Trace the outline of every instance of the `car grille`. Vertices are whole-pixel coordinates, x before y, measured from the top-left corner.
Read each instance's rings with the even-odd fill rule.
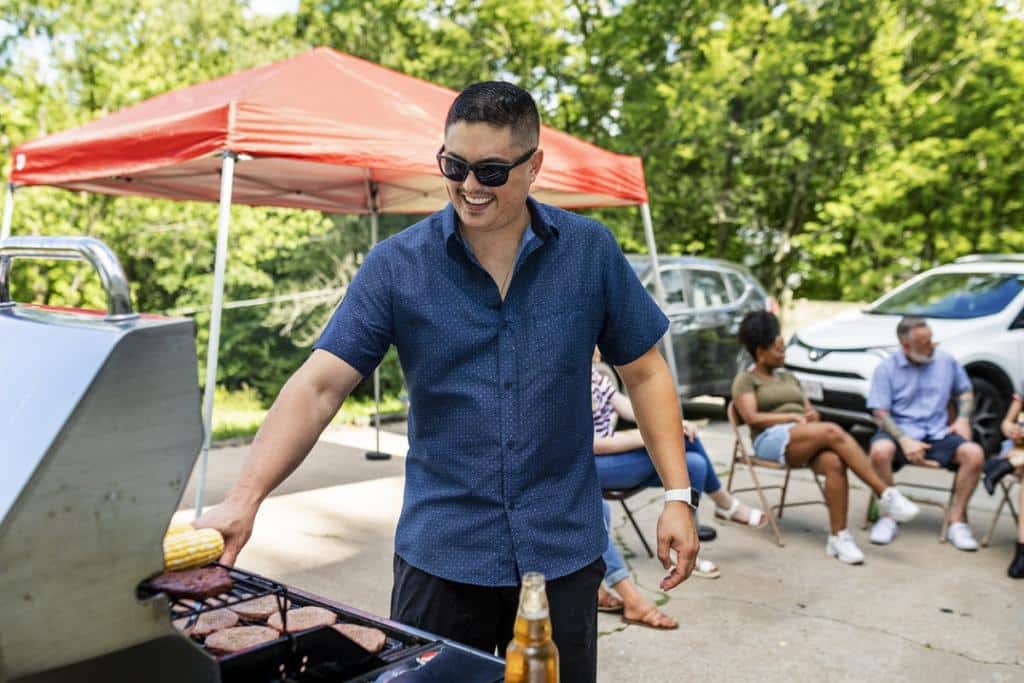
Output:
[[[823,393],[823,398],[821,404],[831,408],[856,412],[867,413],[866,399],[861,395],[850,392],[837,391],[825,389]]]

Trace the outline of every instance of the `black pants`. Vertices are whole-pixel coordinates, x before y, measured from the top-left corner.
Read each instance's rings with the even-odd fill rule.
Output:
[[[503,657],[508,643],[513,638],[513,627],[518,605],[519,587],[486,587],[449,581],[429,574],[412,566],[396,554],[394,558],[394,583],[391,600],[391,619]],[[599,557],[593,563],[569,575],[547,582],[546,586],[555,643],[559,652],[561,683],[593,683],[596,679],[597,647],[597,624],[596,595],[606,567]]]

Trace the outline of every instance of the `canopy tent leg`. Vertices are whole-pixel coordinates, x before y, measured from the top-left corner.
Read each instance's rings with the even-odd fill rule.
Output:
[[[641,213],[651,269],[656,299],[663,310],[666,310],[666,296],[660,274],[660,269],[649,204],[645,203],[640,205]],[[667,363],[675,384],[677,396],[679,392],[679,376],[672,342],[671,323],[662,339]]]
[[[375,426],[376,446],[374,451],[366,451],[365,458],[372,460],[384,460],[390,458],[390,454],[381,451],[380,439],[381,435],[380,396],[381,389],[380,384],[380,372],[379,366],[374,369],[373,376],[373,383],[375,406]],[[377,203],[377,197],[378,189],[376,183],[371,180],[367,184],[367,188],[370,212],[371,240],[371,249],[379,242],[379,213]]]
[[[5,189],[4,204],[2,222],[0,225],[0,240],[8,238],[10,236],[13,217],[14,201],[14,191],[15,187],[13,183],[8,183]]]
[[[195,513],[197,517],[203,512],[209,450],[212,436],[212,422],[216,381],[224,283],[228,250],[228,240],[230,224],[232,190],[236,155],[231,152],[223,152],[219,206],[218,227],[215,262],[214,285],[211,313],[203,403],[204,437],[200,460],[200,468],[195,507]]]

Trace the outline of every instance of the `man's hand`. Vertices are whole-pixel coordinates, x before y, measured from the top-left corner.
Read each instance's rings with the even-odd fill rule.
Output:
[[[693,441],[697,438],[698,434],[698,429],[695,424],[684,419],[682,422],[683,429],[685,438],[689,441]]]
[[[902,450],[908,461],[912,464],[921,466],[938,467],[938,463],[925,458],[926,451],[931,448],[929,444],[905,436],[900,439],[899,443]]]
[[[972,429],[969,421],[966,417],[962,417],[955,420],[950,429],[951,432],[959,435],[966,440],[971,440],[972,436]]]
[[[219,561],[223,564],[233,567],[239,553],[251,536],[258,506],[245,503],[229,498],[219,505],[209,509],[194,522],[195,528],[212,528],[218,530],[224,538],[225,548]]]
[[[660,586],[662,590],[671,590],[689,577],[694,568],[700,546],[692,509],[684,502],[672,501],[666,503],[658,521],[657,530],[657,555],[666,570],[671,570],[668,576],[662,579]],[[675,563],[673,567],[670,551],[675,551]]]

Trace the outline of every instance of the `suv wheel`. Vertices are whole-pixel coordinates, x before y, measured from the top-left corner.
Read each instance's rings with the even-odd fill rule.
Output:
[[[981,444],[986,454],[998,453],[1002,440],[1000,427],[1002,419],[1006,411],[1005,401],[993,384],[984,378],[975,376],[971,377],[975,402],[975,407],[971,422],[974,437],[977,442]]]

